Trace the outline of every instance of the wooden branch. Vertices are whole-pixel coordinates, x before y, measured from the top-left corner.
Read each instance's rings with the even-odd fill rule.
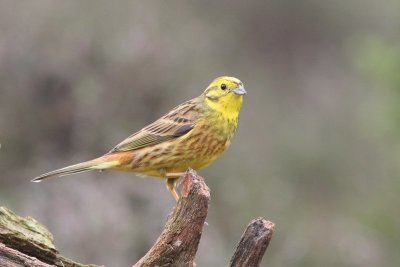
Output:
[[[74,267],[97,267],[94,265],[83,265],[72,261],[60,255],[54,246],[52,234],[42,225],[32,218],[29,217],[23,218],[17,215],[8,209],[0,206],[0,266],[45,266]]]
[[[271,239],[275,227],[274,223],[273,223],[262,218],[258,218],[250,222],[243,234],[232,257],[230,262],[229,267],[242,267],[246,266],[257,267],[259,266]]]
[[[191,267],[196,266],[194,260],[202,233],[209,206],[210,196],[209,189],[202,178],[194,170],[188,170],[183,178],[182,184],[181,197],[166,224],[163,231],[154,245],[133,267],[167,266],[172,267]],[[94,265],[83,265],[72,261],[61,256],[55,247],[51,233],[42,225],[30,217],[22,218],[6,208],[0,207],[0,267],[24,267],[28,266],[39,267],[98,267]],[[255,267],[259,265],[270,241],[274,228],[274,224],[264,219],[260,218],[252,221],[243,234],[229,265],[233,267]]]
[[[198,176],[196,172],[192,170],[188,170],[183,178],[181,196],[161,235],[153,246],[148,252],[134,267],[163,266],[177,266],[188,267],[195,266],[194,259],[198,246],[201,237],[202,231],[208,211],[210,196],[209,189],[206,185],[203,178]]]
[[[56,265],[50,265],[43,262],[33,257],[31,257],[16,250],[10,248],[1,243],[0,244],[0,266],[7,267],[23,267],[27,266],[38,267],[51,267]]]

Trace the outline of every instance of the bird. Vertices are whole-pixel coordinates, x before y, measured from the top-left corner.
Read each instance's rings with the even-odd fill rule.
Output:
[[[157,120],[131,135],[117,145],[107,153],[92,160],[72,165],[43,174],[34,178],[31,182],[39,182],[50,177],[63,176],[93,170],[107,170],[131,172],[143,176],[151,176],[165,179],[167,188],[175,199],[179,201],[179,196],[176,190],[177,183],[188,168],[198,170],[206,167],[219,158],[230,145],[238,126],[239,114],[242,106],[243,98],[247,93],[241,81],[234,77],[222,76],[213,80],[200,96],[187,101],[177,106]]]

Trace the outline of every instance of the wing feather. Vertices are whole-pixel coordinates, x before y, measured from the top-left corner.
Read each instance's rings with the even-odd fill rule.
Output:
[[[149,146],[155,145],[184,135],[190,132],[194,127],[199,114],[196,109],[193,109],[193,99],[180,105],[164,116],[139,131],[133,134],[112,149],[109,153],[129,151],[138,149]]]

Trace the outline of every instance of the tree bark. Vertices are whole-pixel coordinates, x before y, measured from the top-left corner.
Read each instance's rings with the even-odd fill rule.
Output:
[[[194,258],[196,254],[202,231],[208,211],[210,196],[209,189],[206,185],[203,178],[197,175],[193,170],[188,170],[183,178],[181,196],[176,207],[167,222],[164,230],[154,245],[148,252],[134,267],[163,266],[175,266],[190,267],[194,266]]]
[[[133,267],[167,266],[172,267],[191,267],[196,266],[194,260],[199,244],[208,210],[210,198],[210,192],[202,177],[192,170],[188,170],[182,180],[181,197],[169,218],[161,234],[153,246]],[[39,267],[99,267],[95,265],[86,265],[74,262],[60,255],[54,245],[52,234],[42,225],[30,217],[22,218],[6,208],[0,206],[0,267],[24,267],[28,266]],[[252,221],[245,231],[232,258],[229,266],[243,266],[255,267],[259,265],[271,238],[274,228],[274,224],[261,218]]]
[[[38,266],[81,267],[97,267],[94,265],[85,265],[74,262],[60,255],[54,245],[52,234],[42,225],[34,219],[29,217],[23,218],[17,215],[8,209],[0,206],[0,267],[7,266]]]
[[[3,267],[23,267],[27,266],[38,267],[50,267],[55,265],[50,265],[43,262],[33,257],[31,257],[16,250],[10,248],[1,243],[0,244],[0,266]]]
[[[263,218],[258,218],[250,222],[243,234],[239,242],[232,258],[230,262],[229,267],[239,267],[248,266],[257,267],[259,266],[271,239],[275,227],[274,223],[268,221]]]

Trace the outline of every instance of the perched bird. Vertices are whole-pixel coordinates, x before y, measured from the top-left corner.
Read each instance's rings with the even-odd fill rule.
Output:
[[[154,122],[128,137],[106,154],[95,159],[46,173],[35,178],[31,181],[36,182],[54,176],[63,176],[91,170],[114,170],[131,172],[142,175],[160,177],[166,179],[167,187],[175,199],[179,199],[175,187],[178,180],[189,167],[196,170],[206,167],[218,158],[230,144],[238,126],[238,119],[244,95],[247,93],[239,79],[232,77],[224,76],[215,79],[200,96],[181,104]]]

